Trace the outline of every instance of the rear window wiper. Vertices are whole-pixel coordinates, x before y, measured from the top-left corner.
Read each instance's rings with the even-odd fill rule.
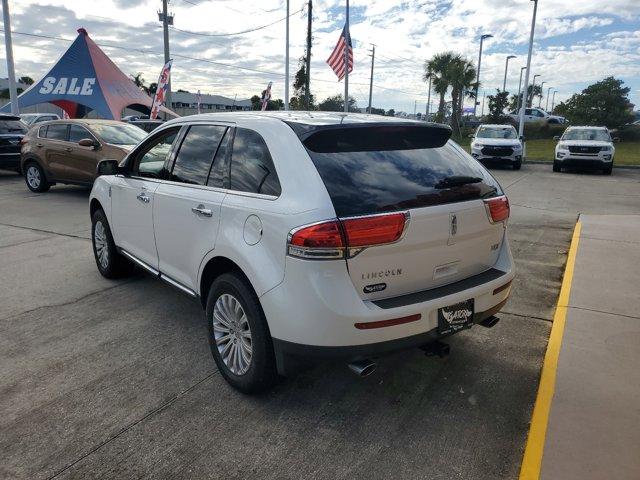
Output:
[[[442,189],[471,184],[482,182],[483,178],[479,177],[465,176],[451,176],[443,178],[434,185],[434,189]]]

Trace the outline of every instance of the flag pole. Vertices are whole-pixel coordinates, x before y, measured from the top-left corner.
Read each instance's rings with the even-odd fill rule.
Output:
[[[348,56],[350,36],[349,25],[349,0],[346,0],[346,22],[345,27],[346,31],[345,46],[344,54],[345,74],[344,78],[345,82],[344,105],[344,112],[348,114],[348,103],[349,99],[348,92],[348,78],[349,74],[348,65]]]
[[[285,59],[285,94],[284,109],[289,111],[289,19],[290,1],[288,0],[286,2],[286,36]]]

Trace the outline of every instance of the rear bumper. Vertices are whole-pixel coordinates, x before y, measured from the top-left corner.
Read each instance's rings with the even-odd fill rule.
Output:
[[[279,373],[283,375],[295,372],[302,365],[324,360],[342,360],[346,362],[383,356],[399,351],[421,347],[438,340],[451,336],[452,334],[443,335],[438,333],[437,327],[422,333],[389,341],[360,345],[336,346],[319,346],[302,344],[273,339],[274,351]],[[505,299],[488,310],[474,313],[473,325],[477,324],[499,312],[509,299]]]
[[[286,357],[324,357],[353,358],[381,354],[425,344],[437,339],[438,309],[470,299],[474,300],[475,311],[474,322],[478,322],[498,311],[508,298],[514,273],[511,253],[505,236],[496,264],[486,272],[452,284],[400,297],[374,301],[364,300],[359,296],[342,261],[315,262],[287,257],[285,278],[283,282],[260,297],[261,304],[267,319],[280,365],[284,365]],[[357,329],[355,323],[377,322],[416,316],[420,318],[405,323],[377,328]]]

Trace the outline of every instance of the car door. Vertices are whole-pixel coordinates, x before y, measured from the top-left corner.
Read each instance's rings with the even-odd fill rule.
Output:
[[[160,272],[176,282],[194,292],[198,292],[197,280],[200,263],[207,253],[214,249],[220,223],[220,213],[221,205],[226,193],[223,187],[224,175],[216,175],[216,171],[222,171],[227,158],[228,130],[227,126],[208,124],[198,124],[187,127],[173,160],[173,164],[168,180],[160,183],[155,193],[154,220],[154,228],[158,252]],[[210,178],[214,158],[217,169]]]
[[[71,124],[69,128],[68,148],[72,150],[68,152],[66,163],[66,168],[67,178],[75,182],[88,183],[92,183],[95,177],[98,155],[95,147],[91,146],[82,146],[77,143],[83,139],[90,139],[98,142],[95,138],[84,126],[76,124]]]
[[[69,152],[68,137],[68,133],[69,123],[52,123],[47,126],[45,139],[39,139],[35,146],[43,152],[42,156],[46,164],[47,172],[53,179],[60,180],[67,180],[67,168],[66,163]]]
[[[127,161],[127,174],[116,175],[112,187],[112,216],[111,221],[114,238],[116,245],[135,258],[154,270],[158,271],[158,256],[153,227],[154,196],[173,150],[173,146],[181,127],[174,127],[161,131],[144,142],[133,151]]]

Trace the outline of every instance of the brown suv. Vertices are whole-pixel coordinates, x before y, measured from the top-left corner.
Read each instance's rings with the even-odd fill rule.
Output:
[[[148,134],[139,128],[129,124],[117,121],[89,119],[79,119],[77,120],[62,120],[46,122],[32,127],[22,141],[21,158],[21,167],[28,188],[35,192],[43,192],[48,190],[50,186],[56,183],[91,185],[96,177],[96,167],[99,161],[106,159],[120,160]]]

